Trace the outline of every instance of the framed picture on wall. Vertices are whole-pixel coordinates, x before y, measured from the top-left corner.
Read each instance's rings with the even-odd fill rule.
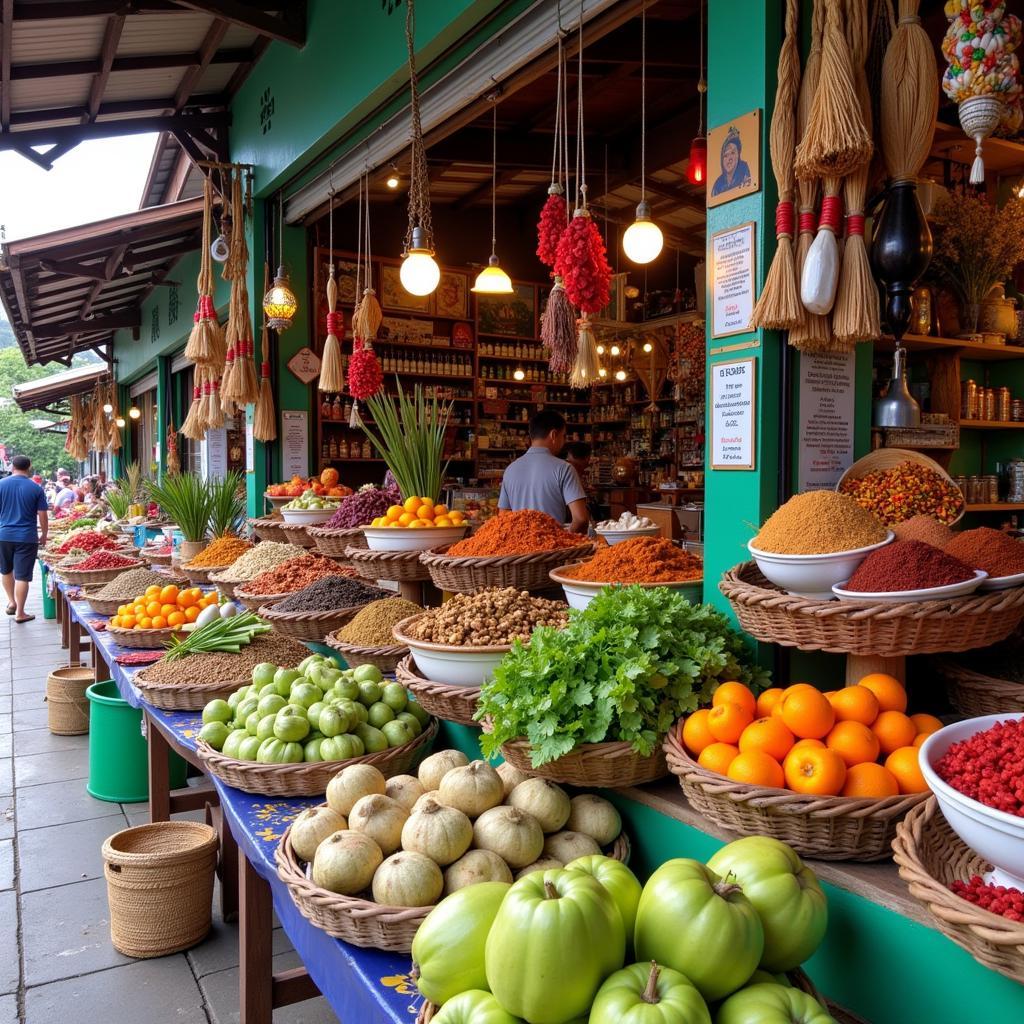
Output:
[[[415,296],[406,291],[401,283],[399,265],[381,264],[381,286],[379,296],[382,307],[386,310],[403,310],[411,312],[430,313],[431,296]]]
[[[761,111],[758,109],[730,120],[711,129],[708,138],[709,186],[706,205],[711,208],[741,197],[761,191]]]
[[[441,271],[439,285],[433,294],[433,312],[435,316],[457,319],[464,319],[468,317],[468,306],[469,284],[467,275],[449,271]]]
[[[479,333],[484,334],[529,338],[536,338],[536,290],[533,285],[523,284],[513,284],[513,293],[509,295],[492,295],[478,294],[477,299],[477,314]]]

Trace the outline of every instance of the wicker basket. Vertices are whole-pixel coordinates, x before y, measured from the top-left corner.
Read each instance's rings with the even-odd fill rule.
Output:
[[[930,660],[931,668],[946,684],[947,695],[953,709],[968,717],[973,717],[1012,712],[1024,712],[1024,684],[987,675],[969,668],[956,658],[937,657]]]
[[[172,628],[151,629],[131,629],[112,627],[108,625],[106,632],[120,647],[139,649],[156,649],[167,648],[175,635],[180,634],[180,630]]]
[[[110,582],[125,571],[145,566],[141,560],[136,560],[133,564],[117,568],[83,571],[77,571],[70,569],[61,569],[55,570],[56,574],[61,581],[73,585],[84,586],[92,584],[101,584]]]
[[[56,735],[81,735],[89,732],[90,710],[85,691],[95,680],[93,669],[80,666],[66,666],[51,671],[47,677],[46,692],[49,731]]]
[[[523,555],[472,557],[449,557],[446,553],[452,545],[427,550],[419,555],[436,587],[450,592],[473,593],[492,587],[511,587],[521,590],[547,589],[552,585],[549,576],[550,570],[581,560],[593,553],[593,543],[587,542],[572,547]]]
[[[219,573],[230,567],[226,565],[207,567],[192,567],[188,564],[183,564],[178,567],[180,572],[184,575],[193,586],[202,585],[209,585],[211,581],[211,575],[214,573]]]
[[[109,837],[102,847],[110,913],[111,942],[116,949],[127,956],[142,958],[163,956],[192,947],[206,937],[211,927],[213,885],[219,845],[217,834],[209,825],[190,821],[163,821],[126,829]]]
[[[309,536],[313,538],[317,548],[323,555],[347,562],[346,550],[350,547],[361,549],[366,549],[366,543],[365,536],[361,529],[340,529],[311,526],[306,528]]]
[[[363,646],[350,644],[338,639],[334,631],[325,637],[324,643],[339,652],[350,665],[370,664],[375,666],[385,675],[395,674],[398,663],[409,653],[408,647],[400,645],[378,646]]]
[[[144,668],[134,676],[133,682],[140,691],[147,703],[164,710],[174,711],[201,710],[212,700],[219,698],[226,700],[233,692],[251,681],[248,673],[244,678],[197,684],[169,684],[146,681]]]
[[[117,613],[118,608],[125,604],[126,600],[108,599],[100,599],[93,594],[102,588],[101,587],[97,587],[93,593],[90,593],[91,588],[83,588],[81,592],[81,598],[87,602],[93,612],[99,615],[111,616]]]
[[[359,548],[349,545],[345,552],[347,561],[357,573],[367,579],[376,580],[388,580],[398,582],[423,582],[431,578],[426,566],[420,560],[421,551],[379,551]]]
[[[271,605],[258,607],[259,615],[278,632],[305,641],[323,642],[327,636],[343,626],[360,610],[363,605],[325,611],[278,611]]]
[[[894,447],[886,447],[873,451],[854,462],[843,474],[836,487],[836,491],[841,491],[843,482],[847,480],[859,479],[872,472],[887,470],[908,462],[923,466],[935,472],[951,485],[955,487],[954,481],[947,471],[936,461],[920,452],[909,449]],[[947,525],[953,525],[962,519],[967,508],[962,498],[960,513]]]
[[[951,892],[948,887],[955,880],[966,881],[974,874],[983,875],[992,867],[964,844],[945,820],[933,798],[913,809],[899,825],[892,846],[894,860],[912,896],[923,904],[934,917],[937,928],[986,967],[1024,985],[1024,923],[1013,921],[972,904]]]
[[[396,677],[415,697],[418,703],[429,713],[444,720],[467,726],[479,728],[482,724],[474,719],[480,694],[480,688],[451,685],[427,680],[418,675],[413,657],[410,653],[400,661],[396,668]]]
[[[223,597],[229,600],[234,600],[235,591],[237,587],[244,586],[244,581],[226,581],[221,578],[221,573],[211,575],[210,582],[214,584]]]
[[[228,758],[200,740],[197,746],[197,753],[207,772],[218,777],[227,784],[249,793],[282,797],[323,795],[331,779],[343,768],[352,764],[368,764],[378,768],[387,777],[405,773],[421,756],[426,754],[438,731],[437,720],[432,720],[418,737],[401,746],[343,761],[317,762],[294,764],[264,764]]]
[[[690,804],[712,822],[724,828],[747,835],[766,835],[787,843],[802,855],[824,860],[874,861],[888,858],[896,826],[909,810],[927,800],[928,793],[897,796],[879,799],[804,795],[787,790],[740,783],[702,767],[684,750],[674,728],[665,739],[664,746],[670,771],[678,777],[682,790]]]
[[[317,546],[316,540],[308,535],[307,530],[308,528],[306,524],[283,522],[279,528],[285,536],[286,542],[300,547],[312,549]]]
[[[139,553],[141,558],[146,562],[152,566],[171,566],[173,559],[173,554],[160,554],[145,552],[144,550]]]
[[[284,519],[271,517],[249,519],[248,522],[253,531],[260,540],[284,543],[288,542],[288,536],[281,528]]]
[[[237,584],[233,592],[233,600],[252,611],[256,611],[265,606],[268,607],[293,595],[295,591],[273,594],[255,594],[245,591],[244,584]]]
[[[963,651],[992,645],[1006,638],[1024,618],[1024,587],[945,600],[873,604],[867,601],[820,601],[788,594],[767,581],[753,562],[742,563],[725,574],[718,588],[728,598],[743,629],[757,639],[799,649],[884,657]]]

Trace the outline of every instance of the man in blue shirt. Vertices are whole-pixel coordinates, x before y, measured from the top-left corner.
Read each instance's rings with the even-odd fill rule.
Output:
[[[47,503],[43,490],[29,478],[32,462],[27,456],[19,455],[12,460],[12,474],[0,481],[0,576],[8,601],[6,612],[19,623],[30,621],[35,617],[25,613],[25,605],[39,546],[46,543],[48,530]]]

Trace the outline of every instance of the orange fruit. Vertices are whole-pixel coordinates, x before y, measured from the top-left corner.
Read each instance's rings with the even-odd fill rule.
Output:
[[[798,740],[790,750],[824,749],[826,744],[821,740],[812,738]]]
[[[191,590],[180,591],[176,602],[180,608],[186,609],[192,606],[196,603],[196,599]]]
[[[419,507],[423,504],[423,500],[416,496],[411,496],[405,500],[400,510],[415,513]],[[399,506],[391,506],[388,510],[389,519],[398,517],[392,515],[394,509],[399,508]]]
[[[161,606],[160,613],[161,616],[166,617],[172,614],[176,611],[176,605],[167,603],[166,603]]]
[[[941,720],[935,716],[928,714],[919,713],[909,716],[917,731],[918,735],[929,735],[944,727]]]
[[[822,738],[828,734],[835,722],[835,714],[827,698],[818,690],[809,684],[802,683],[788,688],[782,701],[781,717],[786,726],[799,738]]]
[[[160,614],[161,608],[159,601],[155,600],[148,603],[146,607],[146,615],[152,617]]]
[[[919,749],[913,746],[903,746],[890,753],[885,762],[885,766],[896,778],[901,794],[910,794],[927,792],[929,788],[920,767],[919,760]]]
[[[440,528],[451,527],[453,524],[452,520],[447,516],[439,516],[434,519],[434,525]]]
[[[854,764],[848,768],[845,782],[841,792],[841,796],[879,799],[898,795],[899,787],[895,776],[887,768],[872,762]]]
[[[736,746],[720,742],[716,742],[704,748],[697,760],[699,765],[708,770],[722,775],[726,774],[733,759],[739,755],[739,751]]]
[[[120,616],[116,615],[111,617],[109,621],[109,626],[116,629],[121,627],[121,620]]]
[[[746,710],[753,719],[756,713],[756,699],[752,691],[742,683],[736,682],[724,682],[717,687],[712,698],[712,707],[716,707],[724,703],[733,703]]]
[[[163,615],[159,615],[152,618],[152,628],[157,629],[162,629],[167,627],[167,620]]]
[[[707,726],[715,740],[721,742],[735,744],[744,730],[753,720],[752,714],[745,709],[734,703],[724,703],[711,708],[707,720]]]
[[[870,689],[858,685],[847,687],[837,691],[829,698],[835,713],[837,721],[855,721],[870,727],[880,711],[878,700],[875,695]]]
[[[397,521],[400,526],[407,527],[416,519],[416,515],[412,512],[404,512],[398,517]]]
[[[422,519],[433,520],[435,516],[434,508],[432,504],[422,504],[417,511],[418,518]]]
[[[928,738],[930,734],[922,733],[918,733],[914,740],[912,746],[919,749]]]
[[[756,703],[756,718],[762,718],[771,715],[774,708],[782,698],[783,692],[782,688],[778,687],[774,687],[763,691],[757,698]]]
[[[176,627],[182,625],[186,622],[186,616],[184,612],[180,611],[176,611],[167,616],[167,624],[171,627]]]
[[[152,617],[144,616],[137,620],[136,627],[142,629],[148,629],[152,628]]]
[[[136,616],[129,614],[121,617],[121,624],[122,628],[131,629],[136,625]]]
[[[905,688],[896,678],[884,673],[872,673],[860,680],[858,685],[869,689],[876,697],[882,711],[891,710],[905,712],[907,705],[907,696]]]
[[[742,731],[738,745],[741,752],[760,751],[777,761],[781,762],[794,744],[795,738],[782,721],[776,718],[766,717],[755,720]]]
[[[179,593],[179,588],[172,584],[162,588],[160,592],[159,599],[163,605],[175,602]]]
[[[162,588],[158,585],[152,585],[147,587],[143,595],[148,598],[158,596]]]
[[[687,717],[683,725],[681,733],[682,741],[689,752],[696,758],[708,746],[716,742],[715,738],[708,729],[707,720],[709,713],[709,709],[700,709]]]
[[[805,748],[800,750],[793,750],[787,756],[783,765],[786,784],[793,791],[803,794],[837,796],[844,785],[846,774],[846,767],[841,757],[834,751],[827,749]]]
[[[731,762],[726,773],[730,779],[749,784],[777,788],[783,788],[786,783],[781,765],[774,758],[759,750],[748,750],[737,755]]]
[[[847,767],[876,760],[880,752],[880,744],[878,738],[867,725],[857,721],[839,721],[831,730],[825,740],[827,748],[836,752],[842,759]]]
[[[200,610],[197,605],[193,604],[187,607],[184,612],[186,622],[192,623],[197,620]]]
[[[133,606],[132,612],[137,618],[146,614],[146,605],[142,603],[138,603]]]
[[[888,755],[899,748],[912,746],[917,730],[911,719],[900,711],[892,710],[885,710],[880,714],[871,727],[880,744],[881,753]]]

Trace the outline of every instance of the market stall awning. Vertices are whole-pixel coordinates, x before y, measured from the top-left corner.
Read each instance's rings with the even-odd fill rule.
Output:
[[[72,396],[91,392],[97,383],[109,376],[109,368],[105,363],[75,368],[22,384],[16,385],[12,389],[15,402],[22,411],[37,410],[44,410],[58,415],[65,410],[61,408],[62,403]],[[41,421],[32,421],[34,425]]]
[[[203,201],[199,198],[132,212],[132,213],[0,245],[0,297],[27,364],[60,361],[68,365],[76,352],[93,349],[106,359],[104,348],[118,329],[140,327],[140,306],[155,286],[171,283],[166,276],[180,256],[197,248],[200,243]]]

